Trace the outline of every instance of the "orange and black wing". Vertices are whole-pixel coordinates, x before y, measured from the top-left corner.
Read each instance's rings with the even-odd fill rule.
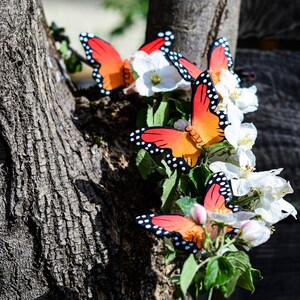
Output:
[[[208,68],[211,72],[216,73],[220,72],[222,68],[223,69],[230,69],[233,65],[233,61],[231,53],[230,54],[229,44],[226,38],[224,37],[216,40],[212,45],[209,50],[208,55]]]
[[[238,206],[230,203],[233,197],[231,188],[228,182],[227,178],[223,172],[218,172],[213,175],[206,186],[206,192],[204,200],[204,207],[209,211],[216,213],[229,213],[236,212],[240,210]]]
[[[187,81],[193,82],[200,74],[202,71],[195,65],[186,58],[184,57],[180,54],[172,51],[167,56],[170,61],[175,67],[179,72],[183,79]]]
[[[105,95],[109,95],[112,90],[125,86],[125,75],[129,75],[124,73],[124,64],[119,54],[109,43],[90,33],[84,32],[80,34],[80,40],[84,48],[86,53],[86,57],[89,62],[95,66],[92,75],[95,81],[96,81],[101,93]],[[130,73],[129,76],[132,77]],[[133,78],[130,80],[133,81]]]
[[[199,157],[202,153],[190,136],[189,133],[166,127],[151,127],[139,129],[134,132],[130,134],[130,140],[140,147],[144,149],[152,155],[162,153],[166,151],[167,153],[166,157],[166,161],[171,167],[176,168],[184,173],[188,173],[192,167],[196,165]]]
[[[146,215],[143,215],[136,217],[136,221],[139,225],[155,234],[160,237],[168,237],[173,238],[173,243],[175,248],[192,253],[196,253],[201,249],[203,240],[205,236],[203,228],[184,216],[173,214],[167,215],[150,214]]]
[[[174,39],[174,35],[171,31],[167,30],[169,31],[159,32],[158,32],[156,37],[152,40],[150,42],[146,43],[139,48],[139,51],[142,51],[148,54],[150,54],[155,51],[158,50],[162,51],[165,54],[169,52],[169,49]]]
[[[217,93],[213,83],[211,77],[207,71],[203,71],[198,77],[192,84],[192,125],[193,127],[201,137],[203,146],[208,146],[213,144],[218,143],[224,140],[224,129],[229,123],[227,119],[227,116],[223,110],[217,110],[220,100],[218,93]]]

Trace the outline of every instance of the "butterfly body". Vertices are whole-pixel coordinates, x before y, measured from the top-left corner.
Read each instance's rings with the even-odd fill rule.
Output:
[[[150,231],[161,238],[162,236],[173,238],[173,243],[175,248],[192,253],[196,253],[202,249],[205,236],[204,228],[199,224],[197,224],[189,217],[176,214],[149,214],[138,216],[136,219],[137,224]],[[231,213],[239,211],[238,207],[229,203],[232,199],[232,192],[226,177],[223,172],[221,172],[214,174],[207,184],[203,205],[207,211],[222,213]],[[210,230],[214,230],[212,226]]]
[[[110,95],[113,90],[123,87],[128,87],[134,80],[130,66],[129,60],[127,59],[123,61],[121,57],[111,44],[96,36],[93,34],[84,32],[80,34],[79,38],[85,50],[87,60],[94,66],[94,69],[92,75],[98,86],[101,94]],[[164,53],[168,53],[171,44],[174,37],[173,33],[169,30],[164,32],[159,32],[154,40],[141,46],[138,50],[150,54],[155,51],[159,50]]]
[[[166,127],[154,127],[144,128],[141,130],[137,130],[130,135],[130,140],[138,146],[143,148],[151,154],[156,154],[167,151],[166,161],[171,167],[176,168],[183,172],[188,173],[197,163],[199,158],[203,156],[203,148],[224,140],[224,130],[228,123],[226,114],[222,111],[217,109],[220,99],[214,87],[209,74],[205,71],[199,75],[197,79],[192,84],[192,108],[191,123],[185,127],[185,131],[181,131],[174,128]]]
[[[194,142],[195,142],[197,146],[202,144],[203,142],[203,141],[201,137],[197,131],[190,125],[187,125],[185,129],[189,134]]]

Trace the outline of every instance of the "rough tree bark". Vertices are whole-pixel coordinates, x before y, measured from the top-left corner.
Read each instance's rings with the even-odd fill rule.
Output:
[[[130,157],[128,141],[129,132],[134,129],[134,105],[123,99],[113,104],[109,99],[102,99],[92,105],[83,97],[75,100],[62,78],[57,65],[58,56],[45,21],[40,1],[30,0],[7,0],[0,3],[1,48],[0,153],[1,170],[0,175],[0,257],[1,299],[108,299],[149,299],[157,291],[169,294],[172,290],[163,278],[157,283],[156,261],[151,259],[152,243],[148,237],[138,237],[133,221],[136,214],[146,209],[139,208],[146,204],[149,210],[154,200],[142,198],[141,185],[135,170],[127,168]],[[91,134],[98,134],[102,139],[101,149],[92,141]]]
[[[159,206],[159,201],[152,196],[150,187],[141,182],[134,167],[132,146],[128,143],[129,132],[134,129],[134,122],[139,103],[134,97],[130,101],[119,96],[115,102],[106,97],[90,103],[85,97],[75,99],[66,86],[57,64],[59,58],[45,20],[40,0],[2,0],[0,4],[0,58],[1,62],[0,93],[0,288],[0,299],[152,299],[170,299],[174,288],[165,277],[161,256],[155,255],[160,249],[156,239],[140,234],[133,222],[134,216]],[[207,21],[210,27],[209,39],[205,39],[206,46],[218,34],[223,14],[218,14],[219,19]],[[175,30],[183,45],[194,42],[184,40],[182,36],[187,35],[188,25],[179,28],[175,23],[169,23],[170,27]],[[197,33],[196,19],[190,22],[194,39]],[[199,55],[199,47],[190,51],[191,55]],[[152,16],[159,12],[149,11]],[[209,12],[214,15],[215,9]]]
[[[237,40],[240,5],[240,0],[204,0],[200,1],[186,0],[150,0],[149,11],[147,23],[147,37],[150,39],[158,30],[162,30],[166,28],[171,28],[176,35],[173,50],[179,52],[185,56],[190,60],[203,69],[207,69],[207,53],[210,46],[216,38],[224,36],[229,40],[231,52],[234,55]]]

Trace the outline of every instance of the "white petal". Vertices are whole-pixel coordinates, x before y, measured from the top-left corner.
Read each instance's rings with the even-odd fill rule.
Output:
[[[139,77],[135,82],[135,88],[138,93],[142,96],[146,96],[148,97],[153,95],[154,93],[152,89],[152,85],[148,83],[148,84],[145,83],[142,78]]]
[[[223,214],[214,213],[207,211],[207,216],[208,214],[209,219],[214,221],[226,224],[235,228],[240,228],[243,224],[243,222],[255,217],[257,215],[251,212],[240,211],[235,213],[231,213]]]
[[[254,86],[249,87],[251,88],[243,88],[239,89],[239,96],[236,100],[236,104],[241,111],[245,114],[246,113],[252,112],[258,109],[258,99],[256,95],[257,88]]]
[[[278,201],[281,207],[281,210],[285,212],[286,212],[284,217],[288,217],[286,216],[291,215],[296,219],[297,211],[294,206],[290,203],[286,201],[283,199],[279,199]]]
[[[245,195],[250,192],[251,188],[251,183],[246,179],[242,178],[240,179],[231,179],[231,183],[232,191],[235,196],[241,196]]]
[[[151,70],[155,70],[155,66],[151,59],[149,55],[142,51],[138,51],[131,57],[130,61],[131,65],[134,70],[140,77],[144,75],[143,74],[150,71]]]
[[[214,173],[220,172],[224,172],[228,179],[237,178],[239,178],[240,170],[240,168],[232,164],[228,163],[221,162],[217,161],[210,164],[209,167]]]
[[[155,67],[155,69],[161,69],[165,67],[170,65],[168,61],[161,51],[159,50],[152,52],[149,56],[152,62]]]

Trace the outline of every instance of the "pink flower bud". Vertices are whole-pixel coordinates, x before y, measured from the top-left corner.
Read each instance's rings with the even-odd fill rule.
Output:
[[[251,220],[247,221],[245,221],[245,222],[241,227],[240,234],[240,238],[250,247],[254,247],[259,245],[265,242],[269,239],[271,232],[269,228],[267,227],[263,221]]]
[[[197,203],[194,203],[190,210],[189,214],[193,221],[197,224],[205,224],[207,220],[207,213],[205,207]]]
[[[174,128],[181,131],[185,131],[186,126],[190,125],[191,124],[187,121],[182,119],[180,119],[174,123]]]

